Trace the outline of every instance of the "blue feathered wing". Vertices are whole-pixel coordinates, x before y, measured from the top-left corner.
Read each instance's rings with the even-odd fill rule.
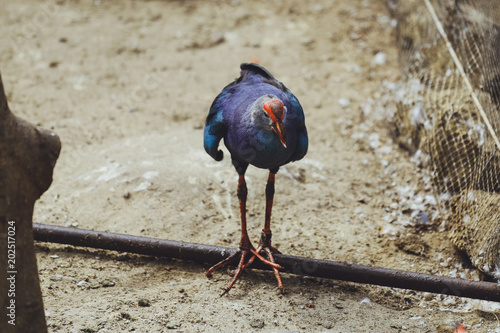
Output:
[[[204,145],[205,151],[217,161],[221,161],[223,157],[223,152],[218,149],[219,144],[221,140],[225,135],[226,131],[226,127],[223,121],[223,110],[219,107],[218,102],[221,96],[219,95],[213,102],[206,120],[204,131]]]

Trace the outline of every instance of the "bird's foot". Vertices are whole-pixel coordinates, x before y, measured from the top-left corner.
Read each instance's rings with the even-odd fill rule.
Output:
[[[234,276],[231,282],[221,295],[221,297],[228,293],[232,288],[245,269],[249,267],[255,260],[257,258],[265,264],[271,266],[278,280],[278,285],[283,292],[283,285],[279,276],[279,269],[283,269],[283,267],[276,263],[268,247],[264,248],[260,246],[256,249],[250,244],[249,246],[242,247],[232,255],[213,266],[206,272],[206,277],[211,277],[213,272],[220,268],[229,264],[235,260],[240,254],[241,256],[237,268],[232,272]],[[260,254],[261,250],[266,255],[268,259],[266,259]]]
[[[271,245],[272,232],[268,232],[262,231],[261,235],[261,239],[259,243],[259,248],[263,248],[261,249],[268,248],[271,252],[273,254],[281,254],[281,252]]]
[[[266,232],[262,231],[261,238],[258,248],[255,250],[259,253],[264,253],[267,257],[268,261],[275,263],[274,259],[273,254],[281,254],[281,252],[271,245],[271,239],[272,235],[271,232]],[[271,266],[275,275],[276,279],[278,283],[278,286],[282,294],[284,292],[284,288],[279,272],[275,267]]]

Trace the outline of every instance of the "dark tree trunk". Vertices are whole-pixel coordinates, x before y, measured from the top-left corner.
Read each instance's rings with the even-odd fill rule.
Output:
[[[9,109],[0,76],[0,301],[0,332],[47,332],[45,317],[33,241],[32,213],[35,202],[48,188],[52,181],[52,173],[61,148],[60,140],[54,133],[38,128],[27,122],[14,116]]]

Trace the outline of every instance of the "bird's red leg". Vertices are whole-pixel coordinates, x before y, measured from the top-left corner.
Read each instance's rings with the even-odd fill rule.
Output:
[[[246,214],[246,210],[247,188],[245,179],[243,175],[239,175],[237,194],[239,201],[241,221],[241,232],[240,249],[249,250],[254,247],[251,244],[247,231]]]
[[[246,209],[247,189],[245,180],[244,175],[239,175],[238,190],[237,192],[240,203],[241,226],[241,230],[240,251],[247,251],[252,252],[253,256],[249,259],[248,263],[241,268],[244,269],[250,265],[254,261],[255,257],[262,261],[266,264],[279,269],[282,267],[277,264],[265,259],[261,254],[260,256],[260,251],[256,250],[251,243],[247,232],[246,215]]]
[[[266,247],[270,249],[272,253],[281,253],[277,250],[271,244],[272,233],[270,227],[272,208],[273,204],[273,200],[275,189],[274,190],[275,180],[275,173],[270,172],[269,175],[266,187],[266,205],[265,220],[265,224],[262,232],[260,244],[260,248]]]
[[[241,237],[239,250],[227,258],[213,266],[206,272],[206,276],[210,277],[214,271],[232,262],[241,254],[241,257],[238,265],[234,273],[233,279],[229,285],[224,291],[221,296],[225,295],[234,285],[244,270],[254,262],[255,258],[257,258],[266,264],[272,267],[277,275],[277,269],[281,269],[282,267],[274,262],[274,259],[268,255],[268,260],[263,257],[260,253],[261,249],[256,250],[251,243],[247,232],[246,213],[246,209],[247,189],[244,175],[239,175],[237,194],[239,200],[241,220]],[[252,256],[245,262],[246,258],[251,252]]]
[[[238,268],[245,262],[241,261],[244,259],[243,251],[247,252],[254,248],[253,247],[249,239],[247,231],[246,218],[246,209],[247,189],[245,180],[244,175],[239,175],[239,178],[237,190],[237,194],[239,201],[241,221],[241,232],[240,249],[232,255],[213,266],[206,272],[206,277],[211,277],[213,272],[218,269],[232,262],[238,255],[242,254]],[[225,293],[230,289],[236,280],[234,280],[230,285],[229,289],[226,289]]]
[[[275,179],[275,173],[271,172],[269,174],[268,181],[266,187],[266,203],[265,222],[264,227],[262,231],[261,238],[259,245],[256,251],[261,252],[263,249],[266,254],[269,261],[275,263],[272,253],[281,253],[271,245],[272,232],[271,231],[270,226],[272,207],[273,203]],[[283,284],[277,268],[273,267],[274,274],[278,282],[278,285],[281,291],[283,291]]]

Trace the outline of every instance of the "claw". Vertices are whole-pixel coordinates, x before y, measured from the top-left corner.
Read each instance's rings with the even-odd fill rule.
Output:
[[[283,284],[279,275],[279,270],[284,268],[282,266],[276,263],[272,255],[272,249],[260,245],[256,250],[253,246],[250,246],[250,249],[240,249],[232,255],[213,266],[206,272],[206,277],[211,277],[213,272],[218,269],[227,265],[235,260],[239,254],[242,254],[237,267],[234,272],[234,276],[230,284],[224,290],[220,296],[224,296],[229,292],[240,277],[244,270],[250,266],[254,262],[256,258],[260,260],[265,264],[269,265],[273,270],[275,275],[278,282],[278,286],[283,293]],[[262,252],[266,253],[267,259],[266,259],[260,254]],[[246,259],[250,253],[251,257],[246,260]]]

